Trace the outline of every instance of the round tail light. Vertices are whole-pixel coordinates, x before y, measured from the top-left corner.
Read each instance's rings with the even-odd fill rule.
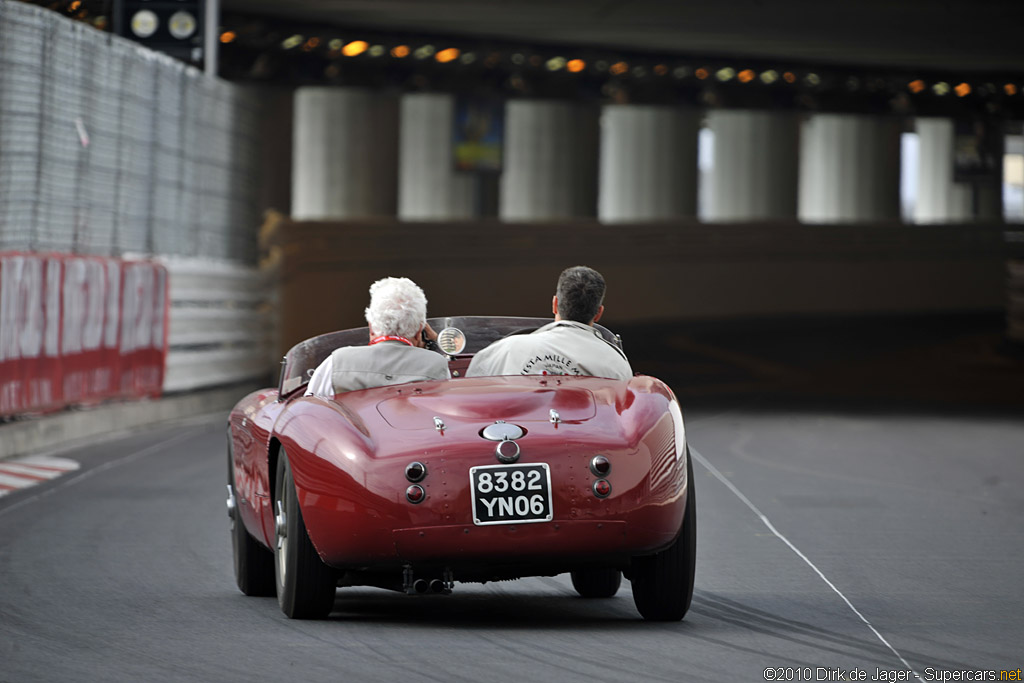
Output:
[[[599,498],[606,498],[611,492],[611,485],[607,480],[599,479],[593,485],[593,491],[595,496]]]
[[[598,455],[593,458],[590,463],[590,470],[595,476],[604,477],[608,475],[611,468],[611,464],[608,458],[602,455]]]
[[[425,477],[427,473],[426,467],[423,463],[416,461],[418,462],[413,462],[408,465],[405,470],[405,475],[409,482],[416,483],[422,481]]]
[[[417,504],[423,501],[425,497],[425,490],[420,486],[415,484],[408,487],[406,491],[406,497],[409,502]]]

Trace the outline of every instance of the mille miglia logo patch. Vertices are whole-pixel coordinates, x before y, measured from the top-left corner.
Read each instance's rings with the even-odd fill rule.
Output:
[[[521,374],[526,375],[582,375],[581,371],[575,361],[557,354],[548,354],[544,355],[538,355],[527,361],[521,370]]]

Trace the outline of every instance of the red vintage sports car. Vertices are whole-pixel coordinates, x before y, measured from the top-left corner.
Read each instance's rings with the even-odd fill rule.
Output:
[[[670,388],[653,377],[638,375],[628,381],[576,376],[463,377],[473,354],[496,339],[536,329],[551,320],[504,317],[431,318],[439,334],[437,352],[447,354],[452,380],[413,382],[339,394],[332,400],[303,395],[313,369],[337,347],[367,344],[366,327],[316,336],[293,347],[284,359],[279,387],[248,394],[229,415],[228,499],[237,585],[245,595],[276,595],[285,614],[293,618],[324,618],[333,610],[338,586],[373,586],[415,594],[450,594],[456,582],[482,582],[571,573],[573,587],[585,598],[610,597],[617,592],[624,574],[631,582],[635,605],[646,620],[680,620],[689,608],[693,591],[696,529],[693,476],[680,408]],[[622,346],[619,338],[595,324],[606,342]]]

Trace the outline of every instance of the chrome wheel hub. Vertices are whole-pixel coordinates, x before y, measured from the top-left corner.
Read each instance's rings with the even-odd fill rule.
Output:
[[[286,571],[287,537],[287,520],[284,508],[284,501],[279,499],[277,502],[277,511],[275,517],[275,527],[277,556],[279,575],[283,581]]]

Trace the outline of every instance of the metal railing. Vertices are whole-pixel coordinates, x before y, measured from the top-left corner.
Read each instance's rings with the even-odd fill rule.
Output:
[[[40,251],[117,256],[127,253],[190,256],[253,263],[256,257],[255,234],[259,221],[257,198],[259,99],[244,88],[206,77],[195,68],[36,6],[10,0],[0,0],[0,250]]]

